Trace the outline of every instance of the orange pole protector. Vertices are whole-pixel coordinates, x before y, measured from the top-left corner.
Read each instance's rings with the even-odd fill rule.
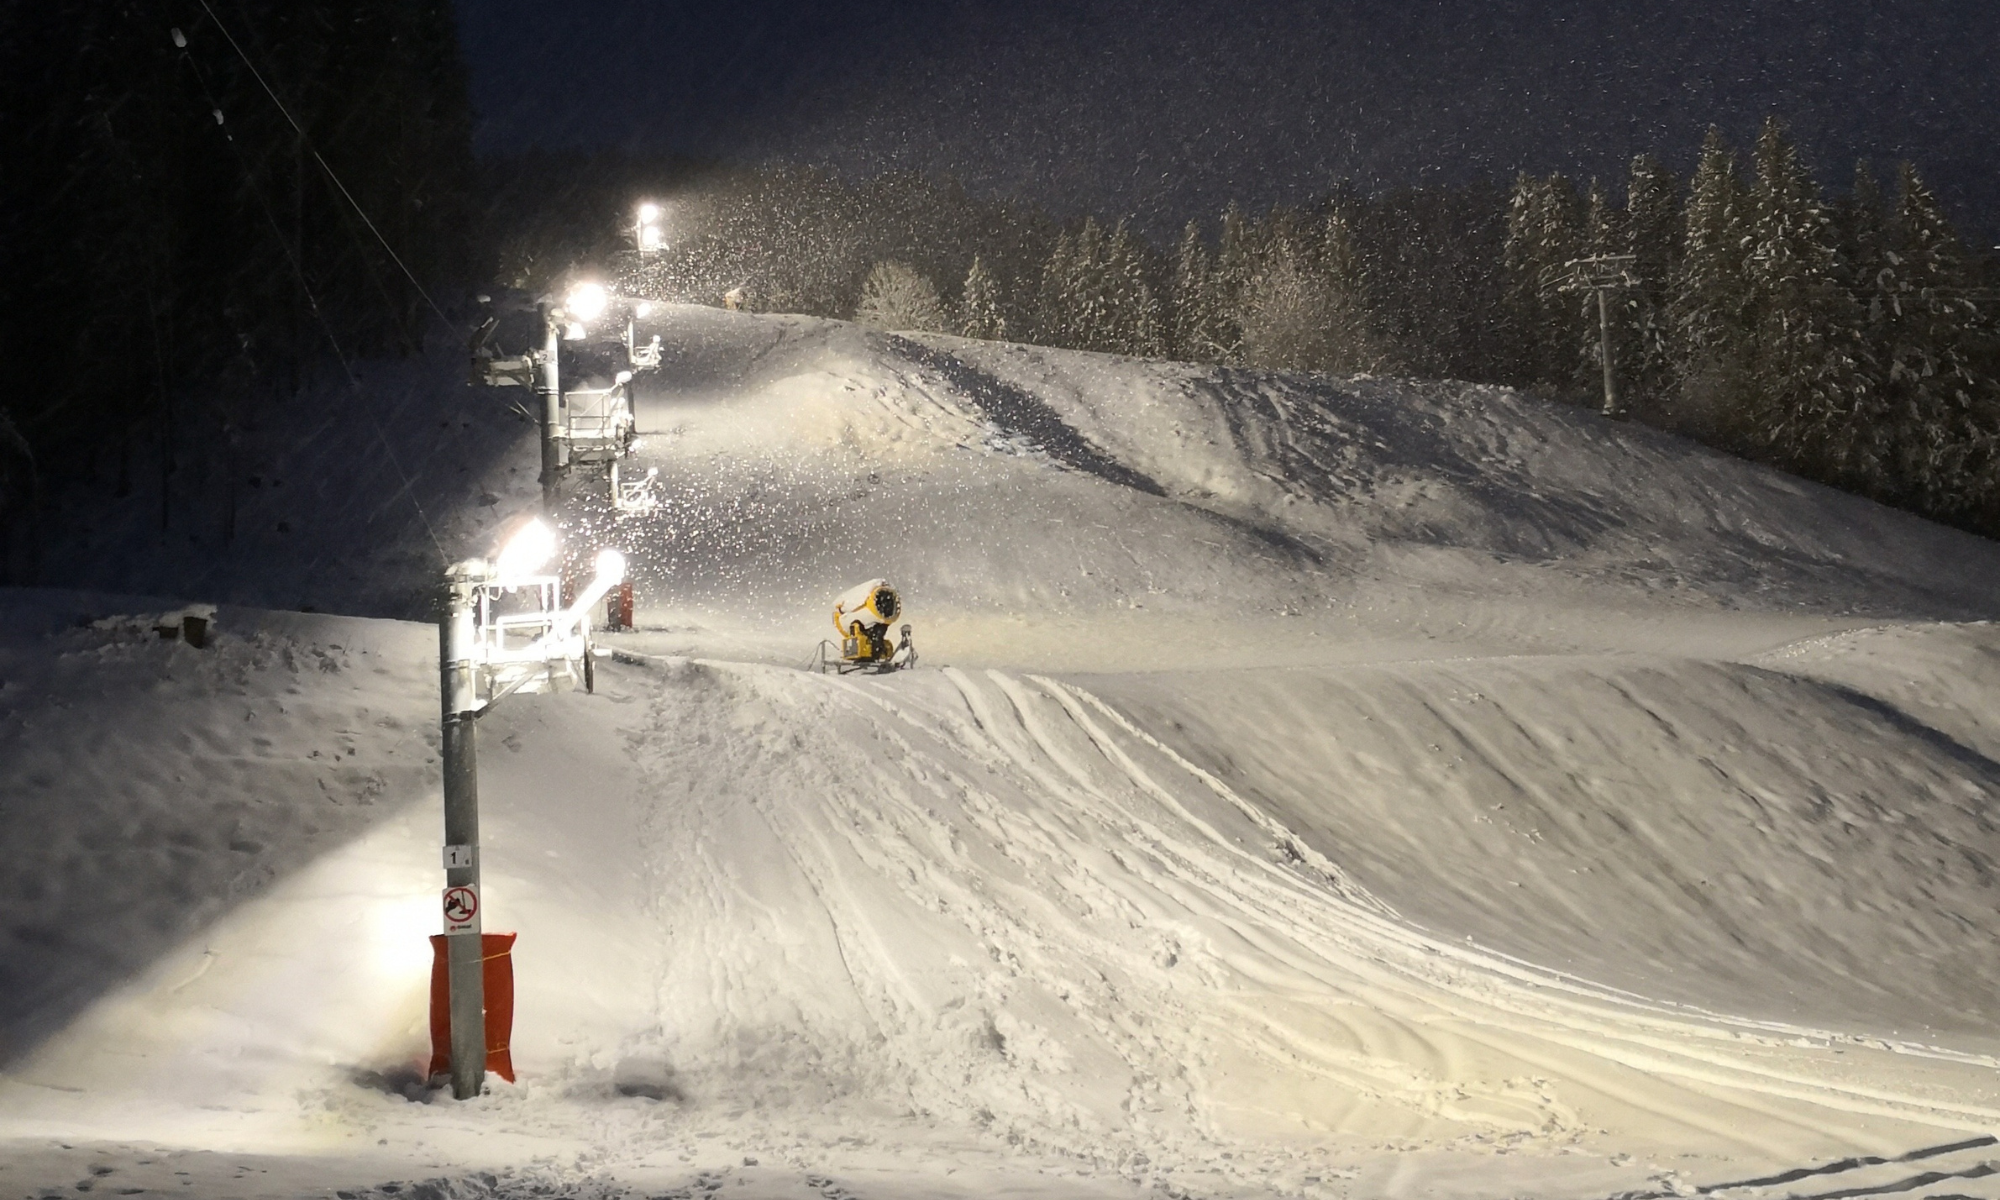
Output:
[[[487,1050],[486,1069],[512,1084],[517,1079],[511,1062],[510,1044],[514,994],[511,950],[518,934],[512,933],[482,933],[482,970],[485,1006],[484,1015]],[[430,1024],[432,1051],[428,1075],[432,1077],[450,1073],[450,1000],[447,935],[430,935],[434,953],[430,995]]]

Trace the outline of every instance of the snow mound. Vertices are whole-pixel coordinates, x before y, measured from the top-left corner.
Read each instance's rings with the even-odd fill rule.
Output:
[[[957,661],[1070,668],[1155,669],[1163,665],[1272,665],[1400,652],[1439,638],[1480,653],[1633,648],[1725,611],[1703,636],[1734,638],[1766,618],[1882,616],[1958,619],[1986,615],[2000,570],[1992,544],[1651,431],[1488,386],[1251,372],[948,338],[887,335],[838,322],[685,310],[671,314],[667,366],[642,399],[638,467],[659,467],[666,503],[650,517],[592,531],[637,549],[642,607],[683,636],[663,644],[684,651],[804,659],[840,582],[885,575],[898,585],[929,644]]]

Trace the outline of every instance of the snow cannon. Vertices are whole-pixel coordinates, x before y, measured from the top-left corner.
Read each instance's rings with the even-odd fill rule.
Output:
[[[830,661],[840,673],[864,669],[883,672],[913,665],[915,654],[911,639],[911,626],[901,625],[899,641],[890,641],[890,626],[903,612],[897,591],[883,579],[875,579],[854,587],[837,599],[833,611],[833,622],[840,636],[837,659],[825,653],[831,646],[823,642],[819,662],[822,672]]]

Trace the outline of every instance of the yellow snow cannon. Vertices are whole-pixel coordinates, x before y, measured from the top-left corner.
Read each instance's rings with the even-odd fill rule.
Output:
[[[901,625],[899,641],[890,642],[890,626],[903,612],[898,592],[881,578],[855,586],[836,600],[832,620],[840,636],[837,656],[827,653],[835,645],[823,642],[818,664],[823,672],[830,662],[840,673],[865,669],[884,672],[914,665],[915,656],[909,624]]]

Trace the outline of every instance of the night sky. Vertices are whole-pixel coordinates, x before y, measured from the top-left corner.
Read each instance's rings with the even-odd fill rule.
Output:
[[[742,162],[779,160],[867,173],[893,168],[957,176],[979,195],[1029,198],[1064,214],[1133,215],[1158,235],[1237,198],[1253,207],[1313,197],[1344,177],[1367,189],[1554,170],[1619,179],[1631,154],[1653,148],[1684,172],[1711,122],[1745,147],[1768,112],[1786,117],[1823,182],[1844,190],[1856,157],[1916,160],[1966,230],[1986,241],[2000,235],[2000,0],[1774,0],[1702,4],[1679,0],[1183,0],[908,0],[691,3],[663,0],[457,0],[483,153],[541,147],[660,149]]]

